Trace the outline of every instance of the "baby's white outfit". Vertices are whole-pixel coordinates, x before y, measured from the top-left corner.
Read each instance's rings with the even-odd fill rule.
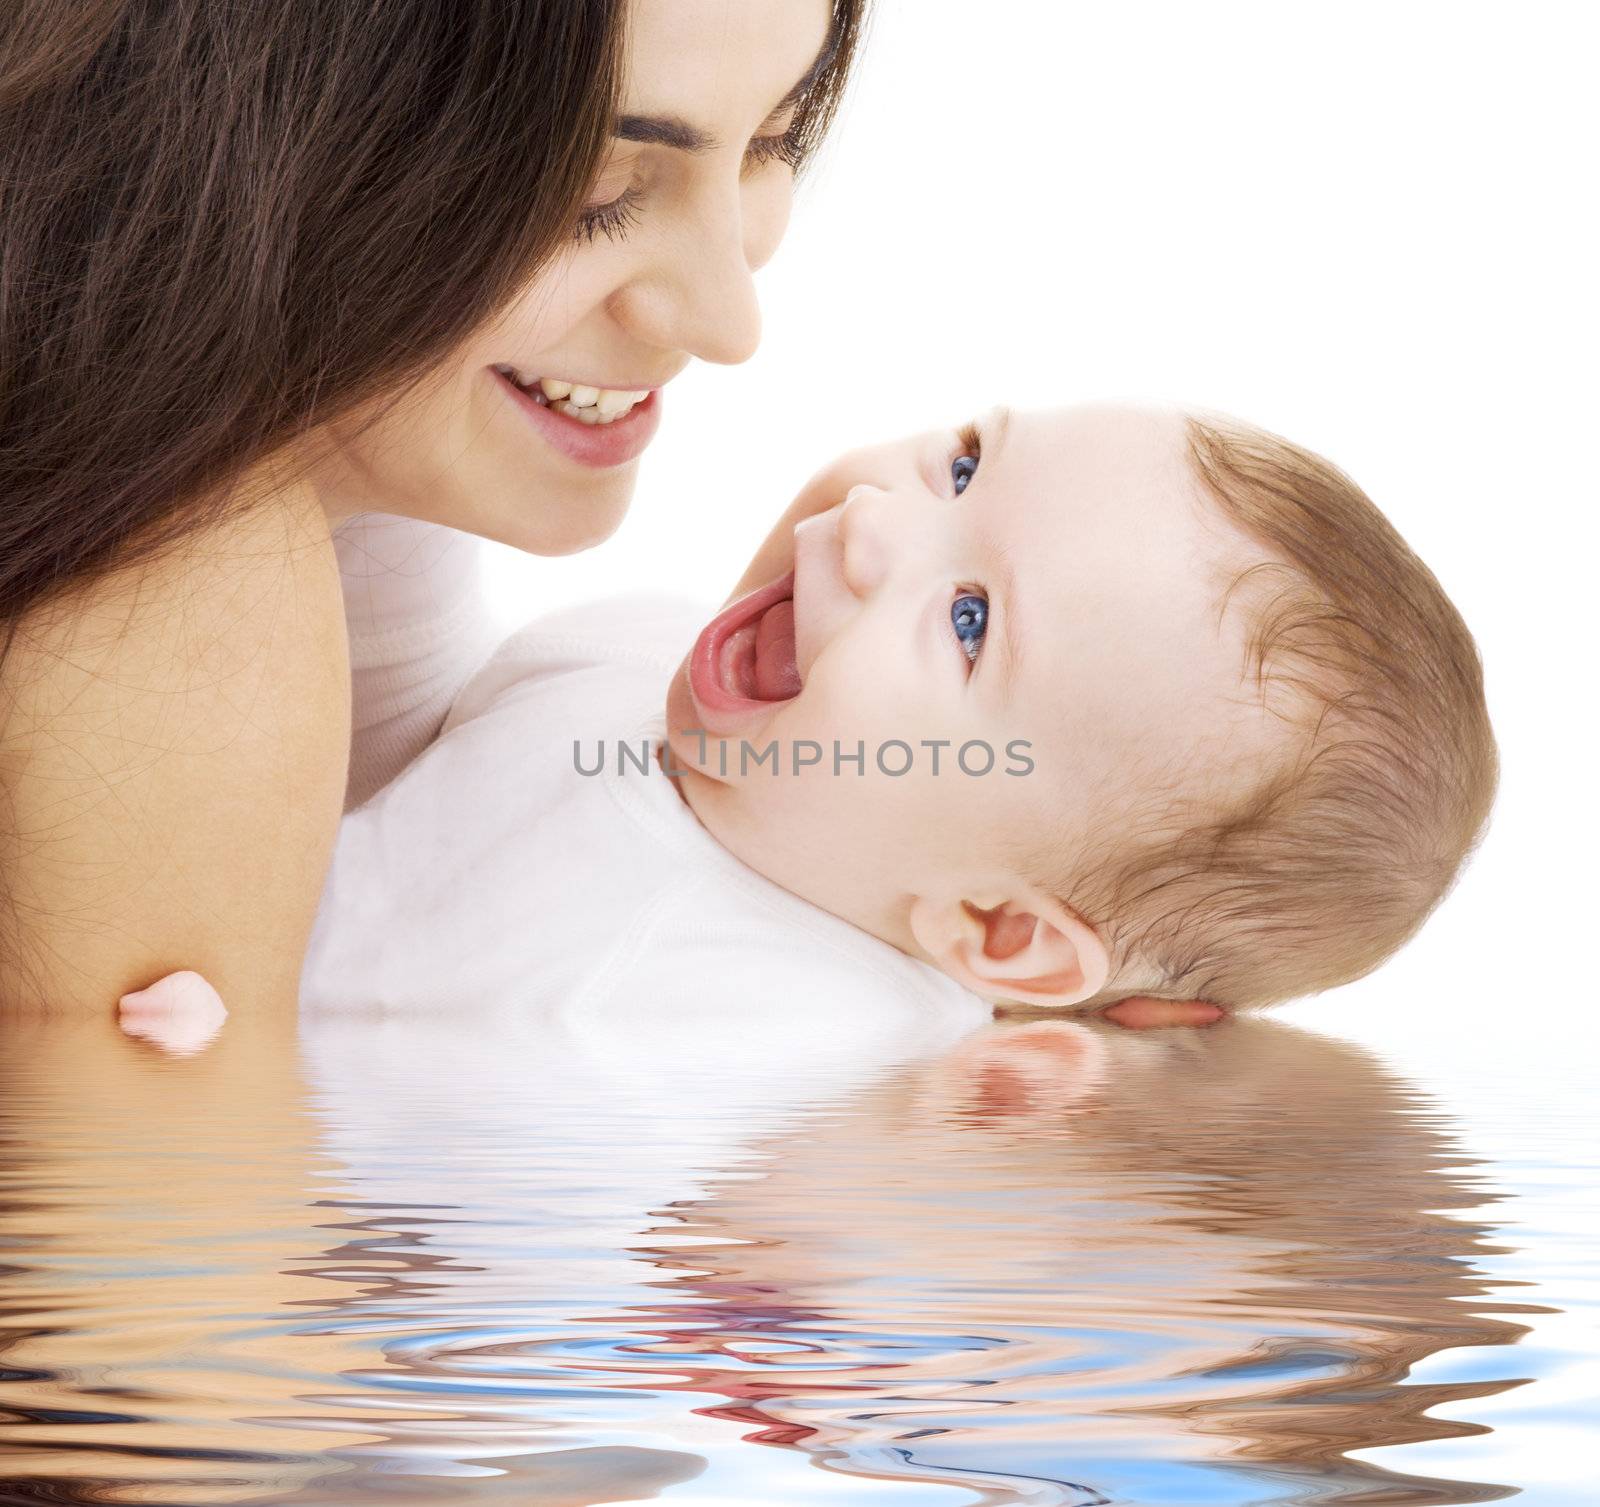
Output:
[[[455,530],[394,515],[367,512],[349,518],[333,533],[345,605],[352,685],[352,740],[345,810],[361,804],[403,769],[436,736],[455,696],[504,635],[489,607],[481,578],[482,540]]]
[[[832,1033],[843,1056],[912,1034],[962,1032],[989,1019],[989,1007],[941,973],[770,882],[720,846],[698,821],[652,754],[665,733],[664,702],[670,678],[710,611],[658,598],[631,598],[568,610],[527,625],[499,646],[453,699],[434,742],[344,818],[302,975],[302,1009],[392,1012],[545,1011],[572,1030],[596,1015],[629,1020],[642,1039],[676,1036],[690,1019],[715,1052],[802,1050],[814,1056],[817,1033]],[[396,683],[424,688],[446,676],[400,677]],[[432,710],[406,727],[411,739]]]

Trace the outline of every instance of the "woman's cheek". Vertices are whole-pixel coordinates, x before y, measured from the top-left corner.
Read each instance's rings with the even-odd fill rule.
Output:
[[[792,171],[780,164],[769,164],[750,180],[746,190],[744,251],[748,265],[753,271],[762,268],[776,251],[788,227],[793,203],[794,180]]]
[[[485,365],[498,361],[527,361],[534,356],[554,351],[580,321],[603,297],[604,268],[599,247],[576,247],[532,278],[490,334],[487,342],[495,350]]]

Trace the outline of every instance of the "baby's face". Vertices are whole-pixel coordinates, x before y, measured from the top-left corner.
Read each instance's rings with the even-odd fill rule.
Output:
[[[938,939],[973,909],[1033,914],[1016,856],[1033,844],[1070,858],[1104,840],[1107,800],[1133,788],[1190,785],[1198,768],[1226,763],[1262,739],[1261,710],[1246,683],[1244,627],[1221,603],[1222,562],[1250,560],[1250,547],[1203,496],[1187,462],[1181,413],[1100,405],[1041,413],[989,413],[968,432],[938,431],[848,454],[814,478],[767,538],[726,609],[703,633],[668,692],[668,737],[682,792],[702,822],[730,851],[779,884],[907,951],[947,966]]]

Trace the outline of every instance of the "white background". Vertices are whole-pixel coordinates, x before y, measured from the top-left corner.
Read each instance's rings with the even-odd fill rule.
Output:
[[[801,192],[789,238],[761,279],[767,331],[760,353],[742,368],[693,367],[673,385],[632,513],[613,541],[579,558],[540,561],[495,549],[490,580],[508,625],[555,605],[639,586],[672,587],[719,604],[775,516],[810,472],[845,447],[964,417],[999,400],[1032,406],[1108,396],[1171,398],[1234,411],[1326,454],[1358,478],[1437,574],[1480,639],[1505,770],[1491,836],[1454,894],[1414,944],[1373,978],[1289,1010],[1290,1017],[1372,1042],[1424,1081],[1463,1084],[1491,1064],[1564,1079],[1593,1061],[1596,921],[1593,702],[1596,690],[1596,284],[1597,10],[1586,3],[1222,3],[1218,0],[881,0],[849,106]]]

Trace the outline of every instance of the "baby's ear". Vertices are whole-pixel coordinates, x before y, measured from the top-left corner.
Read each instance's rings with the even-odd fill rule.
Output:
[[[949,901],[917,897],[908,918],[914,936],[936,965],[957,981],[985,998],[1046,1006],[1067,1006],[1091,997],[1103,987],[1109,972],[1108,952],[1095,929],[1069,909],[1033,887],[1021,887],[1009,898],[985,897],[985,904],[966,899]]]

